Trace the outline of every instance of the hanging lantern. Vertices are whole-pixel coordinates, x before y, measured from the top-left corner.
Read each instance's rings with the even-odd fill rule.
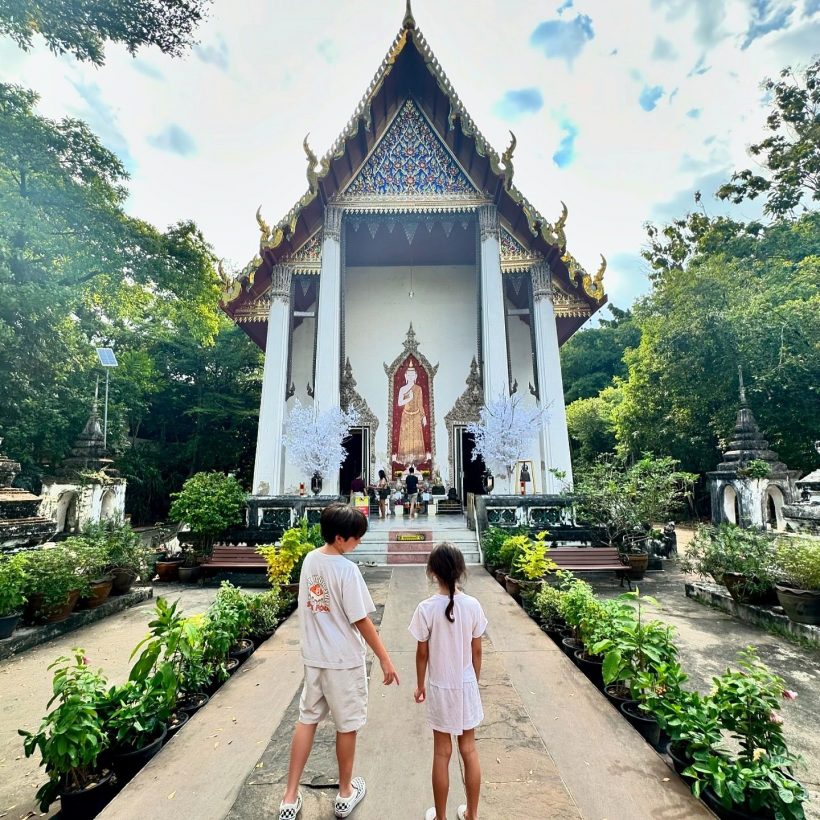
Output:
[[[316,471],[311,478],[311,490],[316,496],[321,492],[323,484],[322,481],[322,476]]]

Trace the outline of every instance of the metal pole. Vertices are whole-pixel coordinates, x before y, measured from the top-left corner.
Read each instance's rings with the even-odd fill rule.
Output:
[[[106,368],[106,384],[105,395],[104,418],[104,449],[107,449],[107,431],[108,409],[109,380],[109,368]]]

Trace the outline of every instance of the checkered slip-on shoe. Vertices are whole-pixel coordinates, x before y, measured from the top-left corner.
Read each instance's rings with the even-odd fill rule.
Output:
[[[353,789],[353,794],[347,798],[343,798],[339,795],[336,796],[334,809],[336,818],[345,818],[349,816],[355,807],[364,797],[366,793],[366,785],[363,777],[356,777],[350,782]]]
[[[301,793],[297,793],[297,798],[295,803],[286,804],[285,802],[280,803],[279,812],[279,820],[296,820],[297,816],[301,810],[302,806],[302,798]]]

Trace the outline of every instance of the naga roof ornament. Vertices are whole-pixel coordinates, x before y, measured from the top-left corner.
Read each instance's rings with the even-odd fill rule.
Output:
[[[569,252],[565,252],[561,259],[565,263],[570,274],[570,277],[577,287],[579,277],[584,291],[589,297],[600,301],[605,294],[602,282],[607,263],[605,257],[601,254],[601,263],[593,278]]]

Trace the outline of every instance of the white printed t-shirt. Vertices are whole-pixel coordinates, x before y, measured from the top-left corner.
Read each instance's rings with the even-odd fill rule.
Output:
[[[376,609],[358,566],[343,556],[326,554],[317,549],[306,555],[301,574],[298,600],[302,659],[306,666],[329,669],[348,669],[363,665],[365,656],[366,645],[359,631],[353,624]]]

